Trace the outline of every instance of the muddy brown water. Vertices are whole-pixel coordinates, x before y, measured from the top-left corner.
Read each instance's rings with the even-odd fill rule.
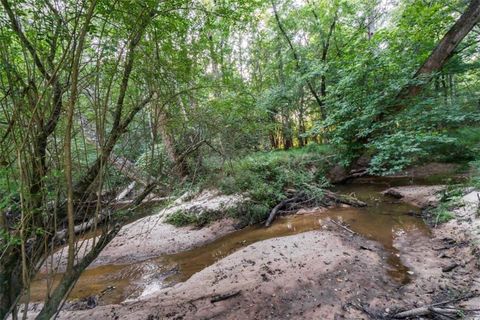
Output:
[[[400,284],[408,283],[410,279],[408,268],[402,264],[400,249],[395,247],[395,240],[399,235],[411,237],[420,241],[429,236],[430,232],[422,219],[418,217],[419,209],[391,198],[383,196],[380,192],[391,186],[418,184],[437,184],[440,178],[433,177],[422,181],[417,181],[407,178],[370,178],[358,180],[354,183],[335,187],[336,191],[353,195],[369,204],[364,208],[335,208],[302,215],[294,215],[278,218],[269,229],[259,226],[251,226],[234,232],[203,246],[175,254],[162,256],[128,265],[108,265],[87,269],[82,275],[69,296],[69,300],[83,299],[95,295],[100,296],[100,304],[110,304],[141,297],[167,286],[187,280],[193,275],[239,249],[256,242],[272,238],[286,236],[319,229],[330,224],[329,220],[333,219],[346,225],[353,231],[381,244],[385,250],[385,267],[389,275]],[[40,276],[31,284],[31,301],[43,300],[48,283],[46,276]],[[54,277],[53,286],[63,276],[59,274]]]

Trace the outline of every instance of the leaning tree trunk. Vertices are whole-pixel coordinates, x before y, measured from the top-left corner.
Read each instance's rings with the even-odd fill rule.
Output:
[[[432,73],[441,70],[445,64],[453,54],[458,45],[480,20],[480,0],[472,0],[466,11],[461,16],[445,35],[435,48],[427,59],[414,75],[414,78],[419,78],[430,75]],[[406,98],[413,97],[419,94],[423,87],[421,84],[412,84],[402,90],[399,96],[401,98]]]
[[[111,165],[121,173],[128,178],[137,182],[144,186],[148,186],[151,182],[156,180],[153,177],[144,175],[143,173],[138,170],[134,163],[125,157],[116,154],[112,151],[109,156],[108,161]],[[96,131],[88,121],[85,116],[81,115],[78,118],[82,128],[83,133],[86,140],[93,144],[100,149],[101,145]]]
[[[444,36],[414,75],[413,79],[428,78],[434,72],[441,70],[446,63],[452,56],[458,45],[480,20],[480,0],[472,0],[466,10]],[[390,114],[392,115],[403,110],[406,106],[404,102],[405,99],[412,98],[420,94],[425,84],[412,83],[401,90],[397,97],[399,102],[386,109],[378,115],[375,121],[380,122],[386,118]],[[370,137],[368,137],[359,141],[366,144]]]

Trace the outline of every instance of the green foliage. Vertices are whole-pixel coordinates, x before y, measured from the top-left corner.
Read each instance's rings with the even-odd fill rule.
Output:
[[[16,236],[11,234],[6,230],[2,229],[0,229],[0,253],[3,253],[8,247],[12,246],[16,246],[20,245],[22,240],[21,240],[20,236]]]
[[[434,219],[434,224],[444,223],[454,218],[453,210],[463,205],[461,199],[464,194],[465,186],[462,184],[459,185],[457,184],[455,185],[448,185],[446,189],[442,194],[439,203],[435,208],[431,209],[431,213]]]
[[[194,224],[197,222],[197,218],[196,214],[190,213],[185,212],[185,211],[180,210],[171,214],[166,218],[165,222],[166,222],[173,225],[177,227],[180,227],[189,225]]]
[[[136,161],[135,166],[142,170],[144,174],[154,176],[160,179],[166,175],[171,165],[168,160],[165,153],[164,147],[162,144],[158,144],[153,147],[140,154]]]
[[[375,174],[385,175],[397,172],[417,162],[432,160],[433,149],[454,142],[453,139],[443,135],[434,135],[424,132],[406,132],[400,131],[393,134],[384,136],[369,145],[375,149],[375,154],[372,159],[370,171]]]
[[[179,210],[169,215],[166,219],[165,222],[173,225],[177,227],[181,227],[191,225],[193,225],[200,228],[221,217],[225,215],[225,213],[216,211],[194,212],[190,212]]]
[[[452,211],[453,207],[451,205],[442,203],[437,207],[435,208],[434,213],[435,221],[435,225],[439,224],[440,223],[444,223],[449,221],[455,217]]]
[[[225,166],[224,171],[220,177],[216,176],[215,182],[211,182],[226,194],[241,193],[247,195],[251,200],[248,209],[242,209],[237,215],[246,215],[246,220],[251,224],[265,219],[267,213],[280,201],[284,199],[287,190],[307,191],[317,195],[319,190],[327,185],[324,174],[329,165],[327,160],[332,158],[332,150],[327,146],[320,146],[313,143],[304,148],[285,151],[259,152],[231,162]]]

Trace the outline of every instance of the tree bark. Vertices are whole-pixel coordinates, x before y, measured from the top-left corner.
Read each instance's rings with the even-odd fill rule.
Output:
[[[454,53],[454,51],[460,43],[480,20],[480,0],[472,0],[466,10],[449,30],[431,53],[427,59],[417,71],[414,76],[414,78],[419,78],[427,76],[432,73],[440,70]],[[399,98],[405,98],[417,96],[422,91],[423,85],[419,84],[414,84],[407,87],[400,93]]]
[[[85,39],[90,22],[93,15],[96,4],[96,0],[91,1],[87,11],[85,20],[78,38],[78,43],[75,48],[72,66],[71,83],[71,89],[69,102],[67,110],[67,124],[65,133],[64,150],[64,164],[67,194],[67,210],[68,232],[68,243],[67,273],[69,273],[73,270],[75,254],[74,243],[75,245],[74,218],[75,213],[74,206],[72,168],[72,155],[71,144],[74,112],[78,96],[78,81],[81,57],[82,55]]]
[[[158,113],[158,122],[157,129],[161,136],[162,140],[167,156],[170,161],[174,166],[177,175],[181,178],[186,177],[189,172],[187,165],[180,157],[176,148],[174,139],[168,129],[168,121],[166,112],[162,109]]]
[[[107,244],[117,235],[120,230],[120,225],[116,225],[111,231],[102,236],[93,249],[76,265],[72,268],[71,272],[66,273],[57,287],[53,292],[50,298],[45,303],[42,309],[35,319],[44,320],[52,319],[56,313],[61,302],[76,282],[85,268],[94,260]]]
[[[115,145],[120,137],[124,132],[137,113],[151,100],[151,95],[141,103],[134,107],[122,122],[122,116],[127,88],[133,68],[135,57],[135,51],[147,26],[157,11],[153,8],[148,14],[148,16],[143,19],[138,28],[129,41],[127,54],[125,60],[125,65],[119,90],[119,94],[117,100],[113,117],[113,124],[106,142],[102,149],[101,153],[90,167],[86,175],[75,185],[74,192],[75,199],[82,199],[87,192],[89,188],[96,179],[100,171],[102,164],[107,162]]]

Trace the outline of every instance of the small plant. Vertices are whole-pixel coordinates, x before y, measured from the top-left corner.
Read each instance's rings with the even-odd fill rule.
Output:
[[[197,212],[191,211],[178,210],[167,217],[165,221],[168,223],[173,225],[177,227],[181,227],[191,225],[193,225],[200,228],[225,215],[223,211],[211,211]]]
[[[435,225],[442,223],[448,222],[449,221],[455,217],[451,210],[451,207],[448,206],[444,204],[442,204],[435,209]]]
[[[196,224],[198,218],[197,218],[195,214],[187,212],[180,210],[178,210],[167,217],[165,221],[170,224],[175,225],[173,226],[180,227],[195,224]]]
[[[463,206],[461,199],[463,195],[464,189],[464,185],[449,185],[443,193],[440,199],[439,205],[435,208],[432,211],[434,219],[434,225],[447,222],[456,217],[452,211],[457,207]]]

